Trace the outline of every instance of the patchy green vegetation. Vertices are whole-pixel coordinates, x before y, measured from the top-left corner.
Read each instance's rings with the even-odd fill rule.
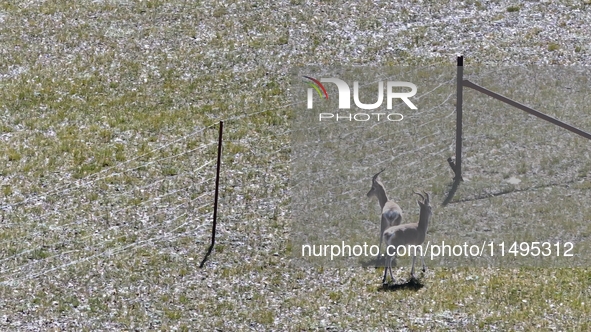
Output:
[[[452,10],[447,3],[433,3],[426,11],[400,3],[357,2],[338,6],[332,1],[243,2],[129,1],[111,0],[72,2],[54,0],[0,3],[0,309],[0,326],[4,330],[296,330],[588,330],[591,273],[585,268],[543,269],[449,268],[430,265],[420,287],[381,291],[381,269],[291,266],[290,138],[294,107],[290,94],[289,68],[310,65],[420,65],[453,63],[456,51],[468,51],[466,64],[533,63],[569,64],[588,61],[583,38],[554,38],[552,30],[585,36],[588,17],[576,18],[572,12],[585,4],[565,2],[568,14],[549,4],[520,6],[518,14],[526,18],[543,10],[551,22],[570,22],[552,29],[512,27],[515,13],[506,13],[508,4],[485,4],[474,0]],[[467,117],[468,124],[489,125],[486,131],[465,134],[473,146],[458,200],[509,187],[499,180],[519,176],[524,180],[515,189],[557,182],[548,189],[491,197],[480,209],[472,203],[455,203],[444,212],[450,222],[471,225],[464,213],[472,208],[491,227],[510,216],[517,224],[527,212],[550,216],[553,222],[565,222],[565,230],[589,237],[591,229],[576,229],[575,221],[591,219],[589,210],[576,210],[578,199],[589,192],[589,155],[571,156],[569,151],[583,148],[588,142],[567,137],[563,152],[544,145],[545,156],[528,154],[542,125],[520,134],[516,127],[498,128],[492,116],[508,110],[500,108],[488,115]],[[218,128],[220,119],[226,122],[217,245],[204,270],[197,267],[209,244]],[[430,189],[439,199],[446,194],[450,173],[431,174]],[[408,276],[409,261],[402,259],[395,276],[402,281]],[[485,21],[511,25],[511,31],[497,28],[482,32]],[[523,199],[541,201],[530,211],[519,211]],[[438,126],[453,140],[453,119]],[[505,153],[511,153],[518,162],[501,167]],[[468,30],[452,26],[450,10]],[[476,146],[484,140],[497,151],[481,151]],[[547,105],[556,116],[568,118],[557,105]],[[452,98],[444,106],[449,115],[453,111]],[[369,213],[376,202],[365,202]],[[560,212],[545,206],[565,206]],[[505,148],[508,140],[518,149]],[[565,218],[561,211],[574,211]]]

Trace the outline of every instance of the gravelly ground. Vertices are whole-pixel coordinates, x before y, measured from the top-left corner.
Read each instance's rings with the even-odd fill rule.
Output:
[[[454,64],[456,53],[462,53],[469,65],[588,65],[590,61],[589,4],[581,1],[500,2],[468,1],[452,6],[445,2],[307,2],[294,0],[275,2],[98,1],[73,4],[61,1],[34,1],[0,4],[0,133],[2,169],[0,204],[3,208],[0,265],[0,327],[9,330],[537,330],[587,330],[591,279],[587,269],[527,270],[429,268],[423,287],[410,285],[396,292],[379,292],[379,272],[369,268],[307,269],[290,266],[289,145],[291,103],[289,70],[297,66]],[[210,223],[216,122],[226,118],[228,141],[224,162],[218,246],[204,270],[196,267],[206,249]],[[550,192],[517,194],[513,199],[569,196],[573,187],[558,186]],[[580,175],[577,195],[589,189],[585,168],[583,163],[567,169]],[[487,221],[505,217],[512,212],[493,210],[498,198],[486,202]],[[96,181],[88,174],[103,170],[106,179]],[[83,190],[56,190],[79,182]],[[587,220],[591,214],[584,208],[578,215]],[[556,219],[561,215],[536,207]],[[400,269],[396,277],[405,278],[407,269]],[[129,168],[121,178],[114,173]],[[533,174],[526,166],[523,177]],[[474,154],[474,163],[485,155]],[[484,173],[474,165],[474,174]]]

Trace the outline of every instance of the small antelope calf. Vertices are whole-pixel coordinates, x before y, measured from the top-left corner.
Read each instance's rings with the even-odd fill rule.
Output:
[[[432,212],[429,200],[430,198],[428,193],[424,192],[425,196],[424,196],[419,193],[414,193],[421,197],[422,201],[417,200],[420,210],[419,223],[410,223],[391,227],[386,230],[383,235],[386,245],[386,254],[390,257],[387,257],[382,283],[386,285],[387,272],[389,269],[391,281],[393,280],[392,269],[391,267],[393,259],[399,246],[416,245],[414,246],[422,245],[425,239],[428,225]],[[416,256],[416,250],[414,252],[411,273],[411,277],[414,278],[414,271]],[[423,272],[425,272],[424,253],[421,256],[423,267]]]
[[[381,224],[379,245],[380,251],[384,231],[390,227],[400,225],[402,221],[402,211],[399,205],[392,200],[388,199],[383,183],[377,179],[378,175],[386,169],[383,170],[374,175],[372,179],[372,186],[367,195],[368,198],[377,197],[382,210],[381,219]],[[378,259],[380,254],[378,251]]]

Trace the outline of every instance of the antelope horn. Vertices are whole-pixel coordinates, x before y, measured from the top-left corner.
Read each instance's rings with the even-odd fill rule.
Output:
[[[385,168],[383,169],[379,172],[373,176],[372,181],[373,181],[375,182],[379,174],[383,172],[384,170],[385,172]]]
[[[421,194],[417,192],[412,192],[415,194],[421,197],[424,203],[425,200],[425,197]]]

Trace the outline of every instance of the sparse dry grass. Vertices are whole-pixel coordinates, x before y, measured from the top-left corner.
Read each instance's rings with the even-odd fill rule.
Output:
[[[588,330],[591,275],[586,268],[545,269],[445,268],[430,265],[420,287],[388,292],[380,291],[380,270],[369,268],[297,267],[290,263],[292,221],[290,204],[290,137],[293,112],[288,71],[295,66],[453,64],[455,52],[464,52],[468,64],[589,64],[588,15],[582,2],[565,2],[560,5],[523,3],[516,14],[506,10],[515,3],[484,4],[475,0],[454,9],[442,2],[423,9],[407,3],[354,2],[341,6],[329,1],[249,2],[109,1],[78,2],[52,1],[3,2],[0,6],[0,241],[0,327],[5,330],[394,330]],[[497,190],[501,179],[519,176],[523,187],[575,179],[570,185],[496,197],[476,203],[457,203],[439,211],[455,222],[472,222],[457,216],[483,202],[488,226],[518,210],[520,200],[541,197],[551,203],[564,195],[571,220],[589,220],[589,214],[576,199],[589,190],[589,157],[567,155],[586,146],[586,140],[560,136],[568,149],[556,150],[548,144],[533,154],[536,142],[513,127],[499,127],[492,118],[481,115],[466,120],[470,129],[481,123],[488,129],[467,134],[467,180],[458,194],[459,199]],[[196,267],[208,247],[218,120],[226,119],[218,244],[205,269]],[[435,174],[430,189],[441,198],[451,174]],[[507,141],[516,149],[509,152],[520,159],[516,165],[504,163]],[[406,278],[410,264],[401,259],[398,279]],[[558,104],[551,111],[577,124]],[[533,135],[548,127],[528,120]],[[536,212],[560,218],[540,204]],[[484,140],[498,151],[479,151]],[[441,131],[453,130],[453,121],[440,125]],[[376,202],[365,202],[370,214]],[[501,106],[491,114],[509,111]]]

